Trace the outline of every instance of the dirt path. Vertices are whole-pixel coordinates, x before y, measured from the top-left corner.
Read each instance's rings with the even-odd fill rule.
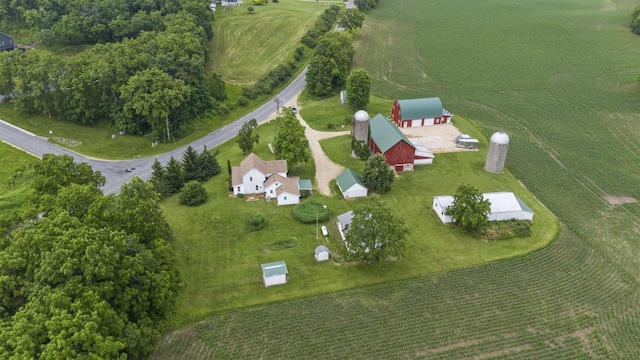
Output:
[[[312,157],[314,161],[316,170],[316,179],[319,193],[330,197],[331,193],[329,186],[329,182],[337,177],[345,168],[337,164],[332,161],[326,156],[321,147],[319,141],[325,139],[350,134],[350,131],[328,132],[313,130],[298,113],[296,116],[299,121],[305,128],[305,135],[308,140]],[[297,102],[297,96],[292,100],[282,106],[294,106],[299,110],[301,109]],[[277,114],[273,113],[265,122],[275,118]]]

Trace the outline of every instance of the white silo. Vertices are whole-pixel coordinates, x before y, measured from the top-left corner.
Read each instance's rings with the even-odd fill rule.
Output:
[[[368,143],[369,137],[369,125],[370,117],[368,113],[364,110],[359,110],[354,114],[353,121],[353,131],[352,135],[355,141],[353,143],[354,146],[358,145],[362,147],[366,147]],[[359,158],[356,154],[355,149],[352,149],[352,156],[355,158]]]
[[[502,132],[496,132],[491,136],[490,141],[490,145],[488,151],[485,165],[484,169],[489,172],[497,174],[500,174],[504,172],[504,166],[507,154],[509,143],[509,137],[506,133]]]

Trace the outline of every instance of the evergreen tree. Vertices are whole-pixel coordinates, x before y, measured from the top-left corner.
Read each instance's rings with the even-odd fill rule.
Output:
[[[202,168],[201,159],[197,152],[190,146],[183,152],[182,164],[182,168],[184,176],[184,182],[190,182],[188,181],[198,180],[202,178],[201,172]]]
[[[199,162],[201,167],[200,172],[200,178],[196,179],[202,182],[207,180],[212,177],[220,173],[221,169],[216,157],[219,152],[220,151],[216,150],[208,151],[205,144],[203,151],[199,156]]]
[[[150,180],[149,180],[161,197],[166,197],[164,196],[170,195],[169,188],[168,188],[166,176],[167,172],[163,165],[156,159],[155,160],[152,166],[152,174]]]
[[[166,178],[167,190],[169,194],[173,194],[179,192],[184,184],[184,177],[183,173],[182,164],[178,161],[172,156],[166,166]]]

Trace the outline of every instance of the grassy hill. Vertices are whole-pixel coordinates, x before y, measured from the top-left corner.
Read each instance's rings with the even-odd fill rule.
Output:
[[[216,19],[213,23],[215,36],[210,45],[207,70],[220,74],[226,82],[237,84],[251,84],[278,65],[291,58],[296,47],[301,46],[300,40],[309,28],[313,27],[314,20],[326,7],[323,2],[283,1],[279,3],[270,2],[263,6],[253,5],[248,1],[237,7],[219,7],[215,14]],[[248,6],[254,9],[253,13],[247,12]]]
[[[507,166],[563,223],[558,242],[524,257],[344,292],[217,315],[186,330],[173,334],[162,343],[156,358],[415,358],[536,358],[638,358],[640,331],[640,257],[640,207],[639,128],[640,101],[636,83],[640,70],[640,38],[629,31],[627,25],[636,2],[627,0],[595,1],[517,1],[490,0],[481,2],[380,0],[380,8],[370,13],[358,39],[355,67],[365,67],[373,77],[373,92],[389,98],[440,96],[447,110],[475,120],[486,134],[502,129],[512,137]]]
[[[0,169],[0,212],[19,209],[21,205],[26,199],[29,189],[27,182],[29,179],[29,166],[37,161],[37,158],[30,155],[7,144],[0,142],[0,157],[3,165]]]

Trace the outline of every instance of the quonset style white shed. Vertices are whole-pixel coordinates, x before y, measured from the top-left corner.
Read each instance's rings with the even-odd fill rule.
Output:
[[[494,192],[492,193],[486,193],[482,194],[484,199],[489,201],[491,209],[487,219],[490,221],[519,220],[527,220],[532,221],[534,214],[532,210],[519,198],[510,192]],[[443,223],[452,223],[453,219],[445,213],[447,208],[453,205],[454,197],[450,195],[434,196],[434,199],[432,208]]]
[[[262,264],[263,280],[264,286],[267,287],[276,285],[285,284],[287,281],[288,270],[284,261],[279,261],[275,262]]]

